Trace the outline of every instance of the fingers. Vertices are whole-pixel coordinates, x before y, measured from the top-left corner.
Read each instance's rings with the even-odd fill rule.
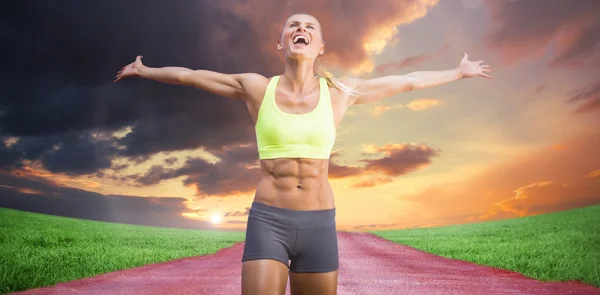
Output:
[[[492,79],[492,77],[488,75],[481,73],[483,74],[478,75],[484,77],[485,78]]]
[[[482,65],[479,67],[484,68],[488,68],[491,66],[489,65]]]
[[[465,52],[463,52],[463,56],[462,60],[468,60],[468,54]]]

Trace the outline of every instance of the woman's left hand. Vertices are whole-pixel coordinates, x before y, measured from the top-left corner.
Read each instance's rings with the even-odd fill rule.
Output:
[[[468,60],[468,54],[464,53],[462,60],[461,60],[458,68],[463,76],[465,78],[469,78],[479,76],[490,79],[492,78],[488,75],[484,72],[492,72],[492,71],[489,65],[480,65],[484,62],[482,60],[473,62]]]

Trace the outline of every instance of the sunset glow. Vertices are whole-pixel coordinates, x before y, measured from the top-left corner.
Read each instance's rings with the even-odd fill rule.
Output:
[[[139,53],[150,66],[176,66],[233,73],[255,72],[267,76],[281,74],[283,68],[276,45],[283,21],[292,11],[310,11],[321,23],[326,43],[320,62],[338,76],[365,79],[423,71],[456,69],[463,52],[494,67],[493,79],[470,78],[427,89],[404,92],[376,103],[351,106],[338,128],[328,176],[335,196],[338,229],[359,230],[431,227],[530,216],[600,203],[600,46],[595,33],[600,26],[600,16],[583,0],[567,5],[551,0],[542,7],[551,18],[529,18],[541,9],[537,1],[467,1],[407,0],[355,1],[333,9],[328,1],[305,0],[276,5],[270,0],[232,4],[223,0],[197,5],[175,2],[166,10],[152,3],[144,6],[144,17],[130,19],[139,11],[106,3],[91,4],[99,11],[112,11],[118,24],[135,22],[123,28],[104,19],[77,17],[78,6],[65,5],[64,14],[52,16],[65,22],[53,22],[33,17],[15,25],[43,31],[43,44],[20,34],[10,34],[13,57],[5,68],[23,72],[5,74],[6,97],[0,108],[0,200],[3,206],[36,212],[102,220],[175,227],[244,230],[261,172],[254,127],[246,103],[210,95],[200,89],[134,79],[112,83],[111,74]]]

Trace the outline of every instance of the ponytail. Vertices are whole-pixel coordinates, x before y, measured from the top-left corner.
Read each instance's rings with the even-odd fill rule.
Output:
[[[356,96],[363,93],[359,92],[339,80],[339,79],[335,78],[333,74],[322,68],[318,68],[320,69],[317,72],[317,76],[324,78],[329,86],[334,87],[352,96]]]

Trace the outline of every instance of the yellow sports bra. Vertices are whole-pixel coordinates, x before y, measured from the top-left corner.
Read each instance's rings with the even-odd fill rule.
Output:
[[[320,93],[316,108],[309,113],[301,114],[286,113],[279,109],[275,101],[275,91],[280,76],[274,76],[268,84],[262,103],[260,107],[255,128],[257,140],[259,159],[290,158],[304,158],[329,159],[335,140],[336,132],[329,90],[326,79],[319,77]]]

